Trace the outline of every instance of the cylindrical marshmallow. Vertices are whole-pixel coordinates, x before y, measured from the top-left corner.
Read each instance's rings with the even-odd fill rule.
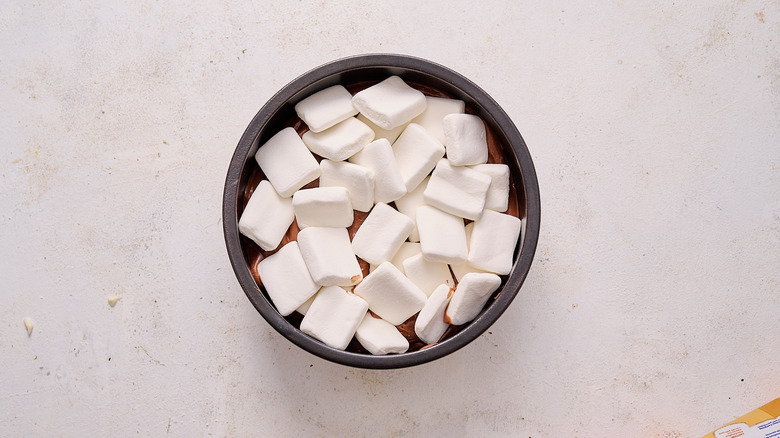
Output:
[[[504,164],[482,164],[470,166],[473,169],[491,177],[491,182],[487,194],[484,208],[500,212],[506,212],[508,207],[510,176],[510,170],[508,166]]]
[[[359,283],[362,279],[362,272],[351,246],[348,232],[346,228],[308,227],[299,232],[297,237],[302,255],[313,280],[319,285],[324,286],[338,285],[348,287]]]
[[[402,177],[406,186],[407,192],[413,191],[434,168],[439,160],[444,156],[445,148],[421,126],[411,122],[393,144],[393,152]]]
[[[352,339],[368,308],[368,303],[359,297],[337,286],[329,286],[320,289],[301,322],[300,330],[335,349],[344,350]]]
[[[377,203],[353,237],[352,244],[352,249],[357,256],[372,264],[379,264],[390,259],[397,251],[401,245],[407,238],[413,227],[412,221],[406,216],[384,203]]]
[[[409,86],[399,76],[392,76],[355,94],[352,99],[352,104],[366,117],[381,128],[389,130],[406,123],[424,111],[426,106],[426,101],[423,93]]]
[[[338,187],[320,187],[299,190],[292,197],[293,208],[298,225],[302,229],[310,226],[323,227],[348,227],[352,225],[354,217],[353,210],[347,188]]]
[[[418,315],[414,325],[415,332],[420,339],[427,344],[437,343],[450,325],[444,321],[446,309],[450,299],[450,295],[451,287],[445,284],[441,284],[435,289]]]
[[[257,266],[257,271],[266,290],[274,305],[282,316],[286,316],[290,314],[302,305],[316,293],[319,287],[312,279],[301,254],[297,241],[291,241],[275,253],[261,260]]]
[[[332,187],[337,186],[344,187],[348,190],[353,209],[363,212],[367,212],[374,206],[374,173],[367,168],[343,161],[335,161],[324,159],[320,163],[321,173],[319,183],[319,187]]]
[[[462,166],[486,163],[488,158],[488,149],[486,139],[486,130],[483,122],[481,118],[475,115],[467,114],[451,114],[443,117],[443,128],[445,139],[445,144],[447,151],[447,157],[453,165]]]
[[[474,267],[501,275],[509,274],[513,265],[514,251],[520,235],[521,227],[521,220],[508,214],[500,213],[490,210],[486,210],[480,219],[474,222],[473,228],[469,244],[468,263]]]
[[[406,194],[406,187],[396,161],[391,144],[387,140],[382,138],[374,141],[365,146],[362,150],[358,152],[349,158],[349,162],[362,166],[372,171],[375,175],[374,192],[374,202],[379,203],[388,203],[394,201]]]
[[[308,131],[302,135],[302,140],[305,144],[312,152],[325,158],[337,161],[345,160],[360,150],[373,140],[375,134],[368,126],[358,120],[353,116],[323,131],[316,133],[312,131]]]
[[[365,277],[363,281],[354,288],[354,293],[369,302],[369,309],[393,325],[398,325],[404,322],[420,310],[427,300],[427,296],[390,262],[383,262],[375,270]]]
[[[283,197],[291,197],[295,191],[319,177],[320,173],[319,164],[293,128],[289,127],[283,129],[272,137],[257,150],[255,158],[259,166],[276,191]]]
[[[409,347],[409,342],[399,331],[395,326],[380,318],[376,318],[369,313],[366,313],[354,336],[361,345],[373,355],[382,355],[394,353],[403,353],[407,351]]]
[[[398,211],[408,216],[415,224],[408,238],[409,242],[419,242],[420,239],[416,224],[416,211],[420,206],[425,205],[424,192],[427,186],[430,177],[426,177],[415,189],[395,201],[395,204]]]
[[[491,182],[491,177],[467,167],[453,166],[449,160],[442,159],[436,164],[424,193],[425,202],[451,214],[467,219],[476,220],[482,215],[488,190]]]
[[[281,198],[270,183],[266,180],[262,180],[256,188],[246,205],[239,221],[239,231],[259,245],[264,250],[269,251],[276,248],[292,223],[294,216],[291,198]]]
[[[312,132],[320,132],[350,117],[355,116],[359,111],[353,107],[351,102],[352,96],[343,85],[335,85],[317,92],[307,97],[296,104],[294,108],[297,114],[306,124]]]
[[[498,275],[490,273],[468,273],[462,278],[454,292],[445,313],[445,322],[454,325],[461,325],[471,321],[478,315],[483,308],[493,292],[500,286],[501,280]]]
[[[454,288],[454,282],[447,264],[438,262],[432,262],[425,259],[422,254],[418,254],[407,259],[403,263],[403,273],[428,296],[432,294],[435,288],[441,284],[445,284]]]
[[[468,255],[468,251],[463,220],[459,217],[444,212],[434,207],[423,205],[417,209],[416,216],[422,254],[428,261],[452,264],[464,263]]]
[[[445,139],[443,127],[443,119],[446,115],[453,114],[464,113],[465,109],[465,102],[461,100],[455,99],[426,96],[426,108],[424,112],[412,120],[412,123],[416,123],[422,126],[436,138],[440,143],[445,144]]]

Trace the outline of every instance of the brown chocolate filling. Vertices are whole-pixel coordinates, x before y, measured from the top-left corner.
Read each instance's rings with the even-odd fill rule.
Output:
[[[263,250],[251,240],[242,235],[241,239],[250,270],[259,287],[262,287],[262,280],[259,275],[257,268],[259,262],[277,251],[286,244],[297,239],[297,235],[300,230],[296,221],[294,221],[276,249],[269,251]],[[486,137],[488,148],[488,163],[506,164],[504,153],[504,148],[491,128],[486,124]],[[408,351],[415,351],[430,347],[436,344],[426,344],[418,338],[414,330],[414,326],[417,316],[416,314],[397,327],[409,342],[410,346]],[[265,177],[254,159],[250,156],[252,170],[245,189],[242,201],[244,207],[257,186]],[[510,174],[510,185],[508,209],[505,213],[519,218],[519,205],[524,204],[524,199],[518,197],[513,180]],[[429,86],[410,82],[409,85],[419,90],[427,96],[449,98],[453,96]],[[353,224],[347,229],[351,240],[359,228],[367,217],[368,213],[355,210]],[[300,136],[309,129],[299,117],[295,117],[283,127],[293,127]],[[353,95],[359,91],[377,83],[373,82],[360,82],[345,86]],[[354,337],[346,349],[352,352],[369,354]],[[450,326],[438,342],[442,342],[457,333],[465,326]],[[302,316],[297,311],[285,318],[296,328],[300,327]],[[361,267],[364,277],[369,274],[369,264],[358,257],[358,261]],[[319,182],[318,178],[302,188],[308,188],[319,187]],[[469,114],[476,114],[475,109],[467,105],[465,111]],[[318,162],[324,158],[314,154]],[[506,279],[505,275],[502,280]]]

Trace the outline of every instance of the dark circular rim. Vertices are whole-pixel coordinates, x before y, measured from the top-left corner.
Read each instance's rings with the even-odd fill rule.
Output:
[[[360,368],[381,369],[402,368],[426,363],[453,353],[477,338],[501,316],[518,293],[530,269],[538,241],[541,214],[538,182],[533,162],[525,142],[512,121],[499,105],[482,89],[460,74],[446,67],[424,59],[399,54],[366,54],[340,59],[313,69],[292,81],[275,94],[253,118],[239,141],[228,168],[223,197],[223,223],[225,242],[233,270],[242,288],[253,305],[267,322],[283,336],[301,348],[317,356],[336,363]],[[340,82],[343,76],[353,71],[382,69],[394,74],[418,74],[437,78],[449,84],[459,97],[478,108],[480,113],[510,148],[507,160],[513,173],[516,189],[524,191],[526,206],[518,254],[506,282],[487,308],[481,314],[454,336],[423,350],[395,355],[376,356],[333,349],[301,332],[280,315],[256,284],[245,259],[238,228],[239,200],[242,194],[241,180],[244,175],[247,160],[253,156],[260,142],[271,136],[262,130],[285,105],[289,106],[317,90]]]

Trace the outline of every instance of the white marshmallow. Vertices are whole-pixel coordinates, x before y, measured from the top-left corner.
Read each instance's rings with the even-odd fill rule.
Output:
[[[312,152],[325,158],[337,161],[345,160],[360,150],[374,139],[374,132],[366,125],[358,120],[353,116],[323,131],[319,132],[308,131],[302,135],[302,140],[305,144]]]
[[[445,284],[453,288],[455,284],[447,264],[438,262],[432,262],[425,260],[422,254],[408,258],[403,262],[404,274],[428,296],[430,297],[436,287],[442,284]]]
[[[491,177],[491,182],[487,194],[484,208],[500,212],[505,212],[508,208],[510,172],[509,166],[504,164],[479,164],[468,167]]]
[[[414,330],[420,340],[427,344],[437,343],[450,325],[444,321],[445,312],[450,299],[450,295],[451,287],[445,284],[441,284],[435,289],[418,315],[415,324]]]
[[[468,263],[477,268],[501,275],[506,275],[511,271],[514,255],[514,251],[521,232],[521,220],[511,215],[500,213],[487,209],[480,219],[474,222],[474,226],[469,244]]]
[[[444,156],[445,148],[422,127],[418,124],[410,123],[393,144],[393,151],[402,177],[405,183],[408,192],[414,190],[417,186],[434,168],[439,160]]]
[[[487,163],[488,157],[488,150],[485,125],[480,117],[468,114],[451,114],[443,117],[443,128],[445,139],[445,143],[447,150],[447,158],[451,161],[453,165],[462,166]]]
[[[311,95],[297,103],[294,108],[298,116],[304,121],[311,131],[315,132],[320,132],[350,117],[354,116],[359,112],[351,104],[352,95],[341,85],[335,85],[317,92]]]
[[[352,339],[368,308],[368,303],[359,297],[337,286],[322,287],[301,322],[300,330],[335,349],[344,350]]]
[[[446,159],[440,159],[431,176],[424,194],[425,202],[451,214],[467,219],[476,220],[482,215],[488,190],[491,182],[491,177],[467,167],[454,166]]]
[[[365,167],[373,172],[375,176],[374,193],[374,202],[380,203],[388,203],[394,201],[406,194],[406,187],[395,158],[391,144],[385,139],[378,139],[368,144],[360,151],[349,158],[349,162]]]
[[[425,204],[424,197],[423,195],[428,183],[429,177],[426,177],[415,189],[395,201],[395,204],[398,211],[408,216],[415,224],[408,238],[409,242],[419,242],[420,239],[416,224],[416,212],[417,208]]]
[[[389,130],[399,126],[409,121],[424,111],[426,105],[425,96],[419,91],[409,86],[399,76],[392,76],[355,94],[352,99],[352,103],[364,116],[383,129]]]
[[[353,209],[363,212],[367,212],[373,207],[374,201],[374,176],[373,172],[365,167],[342,161],[335,161],[324,159],[320,163],[321,173],[319,183],[319,187],[343,187],[348,190],[351,203]]]
[[[319,177],[320,173],[319,164],[293,128],[289,127],[283,129],[272,137],[257,150],[255,158],[260,168],[281,197],[291,197],[295,191]]]
[[[457,281],[460,281],[464,275],[470,272],[487,272],[472,266],[466,261],[458,264],[451,264],[449,265],[454,276]],[[474,222],[471,222],[465,226],[465,229],[467,242],[470,242],[470,240],[474,224]]]
[[[369,302],[369,309],[393,325],[400,325],[419,311],[424,305],[428,297],[390,262],[383,262],[359,284],[354,289],[354,293]]]
[[[412,120],[412,123],[420,124],[440,142],[446,145],[443,127],[443,118],[449,114],[453,114],[464,113],[465,109],[465,104],[463,100],[426,96],[426,108],[424,112]]]
[[[277,247],[290,226],[294,218],[291,198],[281,198],[270,183],[266,180],[262,180],[256,188],[246,205],[239,221],[239,231],[259,245],[263,250],[270,251]]]
[[[299,232],[297,237],[302,255],[313,280],[319,285],[324,286],[338,285],[348,287],[359,283],[362,279],[362,271],[352,250],[349,238],[349,234],[346,228],[308,227]]]
[[[302,315],[305,315],[313,302],[317,295],[316,293],[313,295],[306,301],[297,308],[296,311]]]
[[[292,241],[282,247],[279,251],[261,260],[256,267],[263,285],[276,308],[283,317],[289,315],[316,293],[319,287],[312,279],[301,254],[297,241]]]
[[[474,319],[483,308],[493,292],[500,286],[501,280],[498,275],[490,273],[468,273],[462,278],[454,292],[445,313],[445,322],[454,325],[462,325]]]
[[[420,244],[411,242],[403,242],[398,250],[389,261],[404,274],[403,262],[410,257],[421,253]],[[373,272],[379,265],[372,264],[370,267],[370,272]]]
[[[463,263],[468,255],[468,251],[463,220],[459,217],[449,214],[431,206],[423,205],[417,209],[416,215],[417,225],[420,236],[421,251],[426,260],[451,264]]]
[[[348,227],[352,225],[354,217],[348,190],[343,187],[318,187],[296,191],[292,198],[293,208],[298,225],[302,229],[310,226],[323,227]]]
[[[375,133],[375,139],[385,138],[392,144],[398,137],[405,128],[407,124],[403,124],[399,126],[389,130],[384,129],[378,126],[365,117],[362,113],[357,115],[357,119],[369,126]]]
[[[355,234],[352,241],[352,248],[355,254],[362,259],[372,264],[379,264],[390,259],[396,253],[411,231],[413,224],[409,218],[386,204],[378,203],[373,208]]]
[[[407,351],[409,347],[409,342],[399,331],[396,327],[380,318],[376,318],[367,312],[357,330],[355,336],[361,345],[373,355],[383,355],[393,353],[403,353]]]

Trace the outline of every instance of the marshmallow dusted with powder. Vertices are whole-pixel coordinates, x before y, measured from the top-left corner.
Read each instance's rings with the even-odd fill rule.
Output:
[[[281,198],[268,180],[263,180],[258,185],[246,205],[239,221],[239,231],[244,235],[250,238],[264,250],[273,250],[278,246],[294,218],[294,213],[291,198]]]
[[[296,219],[301,229],[311,226],[322,227],[349,227],[353,222],[353,210],[347,189],[343,187],[318,187],[314,188],[299,190],[292,196],[292,204]]]
[[[319,183],[321,187],[343,187],[347,189],[352,206],[355,210],[363,212],[368,212],[372,207],[374,203],[374,174],[370,169],[347,162],[343,161],[335,161],[324,159],[320,163],[321,173]]]
[[[409,347],[409,342],[399,331],[395,326],[380,318],[372,316],[371,313],[366,313],[360,325],[357,329],[355,336],[362,346],[372,354],[377,355],[382,355],[394,353],[403,353],[407,351]]]
[[[299,329],[331,347],[344,350],[353,338],[372,355],[399,354],[408,351],[415,336],[399,330],[401,324],[414,320],[414,333],[424,344],[438,343],[451,325],[464,325],[476,317],[510,271],[520,232],[520,220],[504,212],[508,209],[511,181],[509,166],[489,161],[485,123],[476,115],[465,114],[465,103],[457,99],[426,96],[394,75],[353,95],[341,84],[324,89],[301,100],[294,109],[306,126],[301,126],[302,136],[292,128],[284,128],[259,148],[255,156],[266,181],[262,179],[245,207],[238,228],[265,251],[255,265],[257,278],[282,317],[296,311],[304,316]],[[283,239],[293,240],[278,248]]]
[[[358,112],[351,103],[352,95],[341,85],[336,85],[315,93],[300,101],[294,108],[297,114],[307,125],[311,131],[317,133],[329,128],[350,117],[355,116]]]
[[[391,76],[383,81],[355,94],[352,99],[353,106],[376,125],[386,130],[390,130],[410,121],[426,109],[426,101],[423,93],[409,86],[399,76]]]
[[[319,177],[320,169],[317,161],[293,128],[285,128],[271,138],[256,151],[255,158],[260,168],[281,197],[291,197],[295,191]]]
[[[368,303],[364,300],[338,286],[331,286],[320,289],[300,324],[301,331],[321,341],[330,347],[341,350],[345,349],[353,337],[364,317],[368,308]]]
[[[314,153],[325,158],[337,161],[345,160],[359,151],[374,139],[374,132],[366,125],[353,117],[347,119],[326,130],[316,133],[312,131],[308,131],[302,135],[302,140],[307,147]]]
[[[348,232],[346,228],[308,227],[298,232],[298,240],[301,253],[312,278],[318,285],[325,286],[337,285],[346,287],[353,286],[363,280],[362,272],[358,262],[351,248]]]
[[[298,242],[294,241],[285,245],[277,252],[261,260],[257,266],[258,273],[267,292],[279,312],[283,316],[287,316],[301,306],[317,292],[319,286],[313,281],[301,254]]]
[[[427,295],[423,292],[392,264],[388,262],[384,262],[355,287],[354,292],[368,302],[371,310],[382,318],[394,325],[401,324],[421,310],[427,300]]]

